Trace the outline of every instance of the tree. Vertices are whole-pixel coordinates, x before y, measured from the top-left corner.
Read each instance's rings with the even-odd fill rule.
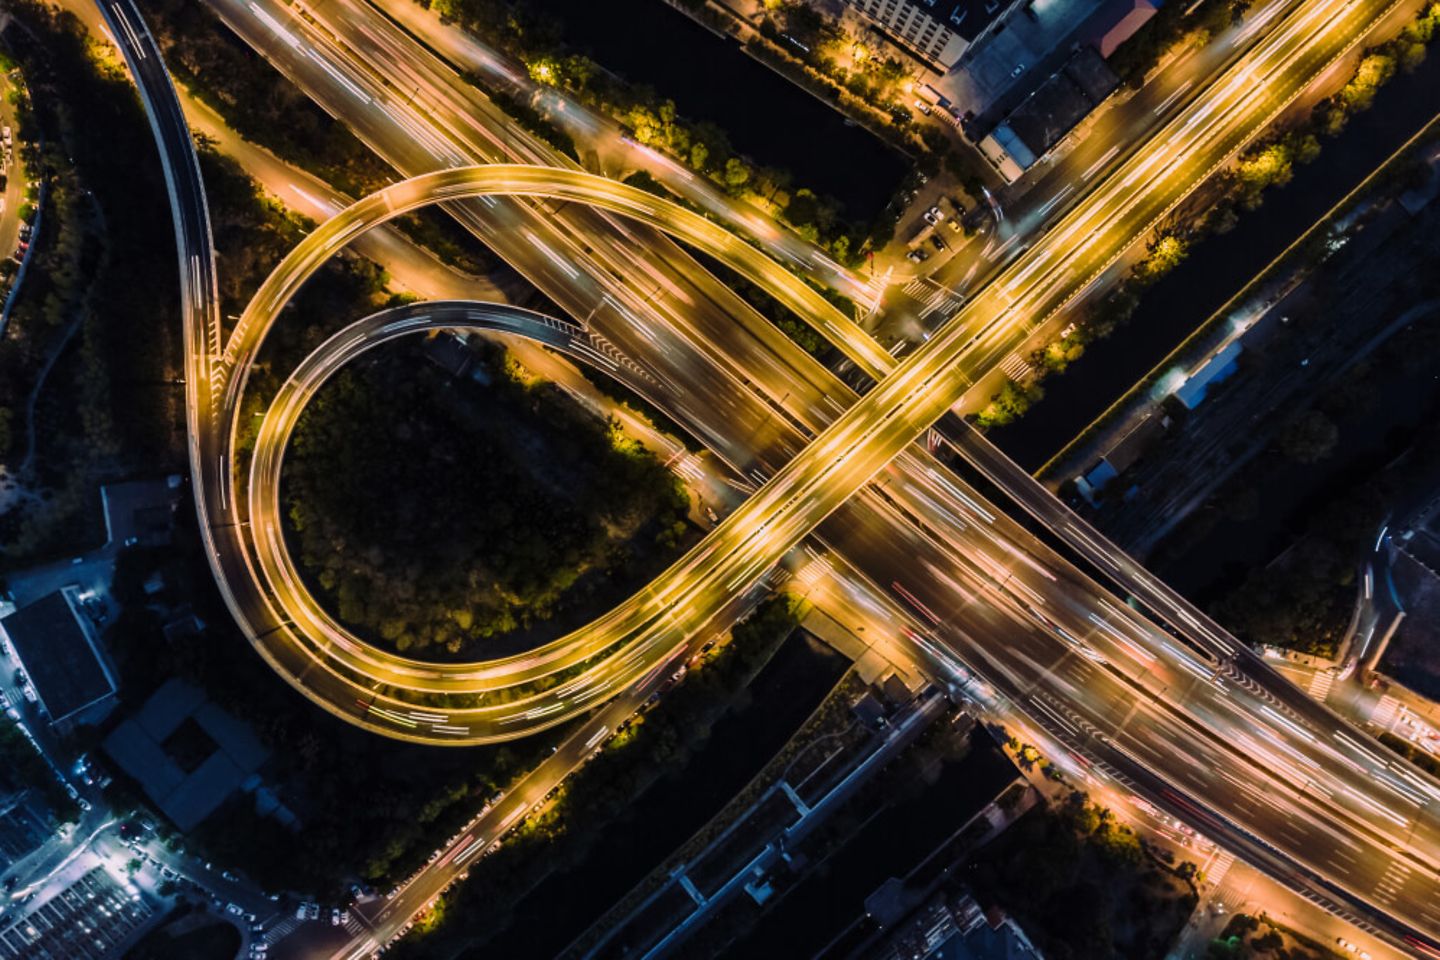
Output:
[[[1148,256],[1140,265],[1137,271],[1145,280],[1152,281],[1163,276],[1175,268],[1188,254],[1188,244],[1176,235],[1164,235],[1157,238],[1150,244]]]
[[[1283,143],[1272,143],[1246,159],[1241,161],[1238,167],[1240,179],[1252,196],[1256,196],[1270,186],[1286,184],[1294,174],[1290,152]]]
[[[726,160],[723,174],[724,184],[731,192],[739,192],[750,179],[751,173],[749,165],[741,158],[732,156]]]
[[[1279,444],[1282,453],[1288,458],[1298,463],[1307,465],[1319,462],[1332,454],[1338,442],[1338,426],[1320,411],[1311,409],[1291,421],[1280,436]]]

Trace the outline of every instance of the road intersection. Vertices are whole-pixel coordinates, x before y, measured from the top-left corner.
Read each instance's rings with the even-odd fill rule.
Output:
[[[617,630],[615,637],[631,636],[625,643],[594,640],[557,654],[548,649],[539,662],[514,663],[482,668],[481,682],[503,678],[524,684],[553,675],[556,670],[583,666],[592,657],[613,646],[626,651],[620,656],[619,672],[612,675],[617,693],[624,679],[640,675],[651,663],[662,662],[678,641],[691,637],[729,605],[728,598],[767,570],[797,540],[821,524],[910,446],[913,440],[944,413],[977,375],[1005,353],[1008,339],[1035,317],[1045,318],[1087,288],[1105,267],[1192,187],[1238,149],[1304,85],[1365,33],[1356,27],[1383,13],[1379,6],[1352,3],[1302,3],[1277,26],[1257,50],[1256,57],[1217,81],[1218,98],[1199,98],[1174,118],[1150,151],[1140,151],[1109,177],[1094,195],[1053,226],[1048,234],[1022,255],[926,343],[845,412],[833,417],[834,422],[732,515],[691,555],[666,574],[674,583],[667,587],[664,578],[600,622],[615,629],[626,619],[630,630]],[[1145,650],[1143,656],[1129,655],[1135,663],[1154,663],[1158,656],[1169,657],[1167,667],[1141,668],[1139,673],[1149,672],[1152,679],[1131,677],[1130,681],[1155,698],[1181,685],[1163,674],[1168,670],[1180,677],[1197,664],[1193,656],[1182,652],[1160,639],[1165,632],[1142,622],[1140,617],[1109,607],[1114,617],[1089,640],[1078,639],[1053,620],[1051,614],[1020,598],[1034,587],[997,589],[997,585],[1017,580],[1016,570],[1035,570],[1037,583],[1054,582],[1059,578],[1034,560],[1009,567],[989,570],[971,554],[969,581],[989,581],[974,592],[959,590],[972,599],[979,594],[1004,611],[1000,623],[1011,626],[1028,620],[1043,633],[1056,631],[1089,667],[1073,662],[1067,667],[1101,688],[1114,681],[1091,676],[1112,665],[1127,654],[1112,651],[1158,643],[1161,651]],[[1319,786],[1319,796],[1302,789],[1293,801],[1312,810],[1294,815],[1302,828],[1321,811],[1321,817],[1340,812],[1357,833],[1371,834],[1367,841],[1377,843],[1375,856],[1385,858],[1382,847],[1395,848],[1395,841],[1382,836],[1378,840],[1356,811],[1377,803],[1362,795],[1376,787],[1377,768],[1388,762],[1361,748],[1358,759],[1344,760],[1333,746],[1315,746],[1314,735],[1263,702],[1240,722],[1262,726],[1283,751],[1324,772],[1328,783],[1345,782],[1344,764],[1357,767],[1364,776],[1357,793],[1355,770],[1349,772],[1345,791],[1356,794],[1352,811],[1339,810],[1333,793]],[[206,496],[213,496],[214,517],[229,520],[213,524],[214,531],[238,531],[246,522],[232,494],[229,475],[233,462],[222,443],[196,455],[197,438],[192,431],[192,460]],[[507,711],[521,718],[513,734],[550,725],[564,710],[563,698],[555,692],[576,678],[570,678],[519,703],[492,703],[477,707],[461,707],[492,723]],[[1125,719],[1108,728],[1081,718],[1066,703],[1050,696],[1032,698],[1038,706],[1018,708],[1051,716],[1053,722],[1088,741],[1088,750],[1126,754],[1125,750],[1100,730],[1124,728]],[[197,382],[223,386],[209,392],[209,418],[203,417],[202,437],[225,432],[223,410],[233,406],[243,374],[235,377],[227,362],[225,370]],[[455,191],[433,199],[458,199],[466,176],[485,176],[476,169],[459,168],[432,176],[425,185]],[[1435,881],[1429,836],[1413,850],[1400,850],[1402,856],[1417,858],[1425,873],[1413,893],[1423,898]],[[1309,862],[1314,853],[1305,851],[1294,840],[1273,846],[1260,840],[1284,860],[1303,864],[1322,878],[1335,874]],[[985,515],[992,524],[997,518],[969,496],[959,491],[950,498],[970,522],[950,524],[966,530],[976,527],[976,518]],[[421,678],[418,692],[425,695],[468,696],[484,690],[432,682],[434,678]],[[316,247],[329,243],[335,249],[359,230],[351,223],[344,223],[325,235],[329,223],[316,232]],[[1157,716],[1154,721],[1171,745],[1194,738],[1195,732],[1186,733],[1182,722]],[[1409,827],[1409,838],[1400,845],[1412,843],[1423,825],[1425,834],[1430,833],[1429,814],[1423,809],[1403,824]],[[1376,909],[1358,889],[1364,882],[1348,876],[1339,881],[1340,893]],[[417,180],[396,185],[383,203],[408,202]],[[1094,710],[1096,691],[1067,685],[1065,693]],[[203,351],[202,366],[212,358],[239,361],[241,350]],[[1191,695],[1198,689],[1214,689],[1216,676],[1196,676],[1187,681]],[[390,684],[384,691],[402,711],[418,705],[395,696],[400,688]],[[306,674],[315,665],[312,660],[291,676],[312,696]],[[257,328],[249,310],[236,335],[251,338]],[[1398,925],[1416,932],[1437,927],[1422,913],[1418,923]],[[335,670],[328,673],[343,685],[366,679]],[[1391,787],[1403,796],[1414,796],[1428,784]],[[201,317],[202,297],[196,297],[187,314],[187,330],[192,316]],[[256,638],[257,644],[276,634],[295,635],[295,631],[273,628]],[[1172,681],[1158,692],[1143,686],[1160,676]],[[192,410],[192,425],[208,402],[201,397]],[[202,271],[193,273],[193,290],[203,290]],[[259,307],[280,309],[280,298],[262,301]],[[221,569],[222,588],[236,571]],[[1117,698],[1135,710],[1133,693]],[[1400,911],[1392,904],[1377,911],[1383,915]],[[1066,573],[1067,585],[1084,578],[1074,573]],[[185,269],[196,271],[197,260],[192,254]],[[533,711],[558,704],[563,708],[538,714]],[[1154,766],[1156,761],[1135,759],[1139,767]],[[1242,675],[1231,689],[1247,689]],[[1257,701],[1267,700],[1263,688],[1256,692]],[[943,665],[948,657],[939,650],[935,655]],[[1220,809],[1234,804],[1211,799]],[[224,567],[220,551],[216,550],[217,566]],[[1246,771],[1247,780],[1265,772]],[[192,247],[182,246],[182,265],[187,264],[184,253]],[[936,633],[942,632],[940,618],[935,619]],[[1315,879],[1296,875],[1295,883]],[[608,695],[603,689],[591,705]],[[577,683],[568,690],[582,690],[586,685]],[[466,677],[463,684],[473,684],[477,677]],[[281,619],[275,627],[285,628],[289,623]],[[1101,652],[1102,647],[1112,650],[1110,658]],[[425,700],[419,709],[436,706]],[[1180,804],[1189,802],[1172,792]],[[1264,709],[1275,715],[1264,720]],[[390,735],[406,735],[391,728]],[[1410,912],[1413,902],[1400,909]],[[1041,670],[1042,677],[1054,668]]]

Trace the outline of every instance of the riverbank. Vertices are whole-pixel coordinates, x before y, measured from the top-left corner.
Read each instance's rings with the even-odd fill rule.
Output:
[[[1440,110],[1440,57],[1430,56],[1414,73],[1398,75],[1379,93],[1371,110],[1354,115],[1341,135],[1325,142],[1319,162],[1295,168],[1291,182],[1266,192],[1263,208],[1242,214],[1232,231],[1193,245],[1187,258],[1148,288],[1123,328],[1063,373],[1045,381],[1045,399],[1026,417],[990,433],[991,439],[1027,470],[1036,471],[1166,356],[1234,293],[1240,284],[1214,282],[1217,277],[1250,278],[1256,265],[1270,262],[1300,232],[1324,214]]]

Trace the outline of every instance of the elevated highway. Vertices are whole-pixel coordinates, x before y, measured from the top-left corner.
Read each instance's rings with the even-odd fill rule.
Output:
[[[632,635],[623,648],[627,654],[639,654],[630,664],[621,661],[618,666],[622,678],[625,671],[636,669],[640,662],[654,658],[662,662],[663,651],[674,648],[677,640],[693,630],[693,625],[705,623],[724,606],[723,596],[745,585],[765,570],[795,540],[820,524],[908,446],[915,436],[945,411],[954,397],[961,394],[966,386],[974,381],[968,375],[983,367],[987,359],[985,353],[1002,344],[1008,315],[1012,323],[1025,316],[1044,315],[1047,309],[1052,311],[1084,289],[1097,273],[1118,254],[1136,233],[1166,210],[1167,192],[1169,204],[1175,202],[1177,190],[1180,195],[1202,175],[1231,153],[1248,137],[1245,124],[1257,122],[1257,115],[1238,108],[1246,106],[1259,88],[1255,86],[1245,87],[1246,82],[1257,78],[1256,71],[1261,69],[1257,80],[1269,80],[1275,72],[1290,67],[1295,67],[1309,55],[1311,60],[1303,65],[1305,69],[1323,68],[1328,53],[1332,60],[1336,50],[1345,49],[1343,44],[1327,48],[1318,43],[1319,50],[1308,47],[1309,35],[1298,35],[1292,32],[1289,36],[1290,54],[1283,54],[1283,46],[1275,48],[1275,59],[1268,70],[1263,70],[1264,64],[1250,64],[1246,73],[1222,89],[1221,104],[1212,104],[1198,119],[1192,114],[1187,125],[1180,127],[1177,134],[1184,134],[1191,143],[1174,145],[1167,141],[1166,147],[1174,146],[1182,152],[1169,162],[1161,165],[1164,156],[1150,156],[1147,161],[1144,153],[1137,154],[1138,161],[1144,160],[1144,166],[1129,170],[1128,178],[1120,186],[1127,189],[1143,178],[1150,180],[1151,191],[1143,192],[1130,203],[1120,200],[1120,206],[1110,212],[1111,223],[1102,234],[1103,222],[1097,224],[1077,252],[1042,243],[1012,266],[985,294],[995,293],[992,299],[978,298],[940,331],[930,344],[896,367],[895,372],[842,415],[838,416],[832,426],[810,447],[800,453],[762,490],[727,520],[697,552],[679,563],[662,579],[604,620],[612,625],[621,620],[628,620],[628,633]],[[1338,793],[1329,787],[1347,782],[1345,776],[1337,776],[1336,770],[1343,769],[1346,761],[1344,751],[1329,744],[1316,745],[1313,733],[1298,727],[1281,713],[1264,720],[1268,706],[1262,704],[1254,715],[1244,718],[1281,749],[1278,755],[1292,756],[1303,765],[1296,768],[1303,773],[1306,766],[1313,765],[1321,773],[1312,779],[1317,792],[1310,793],[1311,783],[1307,783],[1297,791],[1294,782],[1290,783],[1288,792],[1284,787],[1285,776],[1269,771],[1244,770],[1245,778],[1237,782],[1242,783],[1281,779],[1281,787],[1268,804],[1274,806],[1277,799],[1283,798],[1294,805],[1291,809],[1304,812],[1303,817],[1312,818],[1316,811],[1341,817],[1349,830],[1364,838],[1367,857],[1363,863],[1365,867],[1382,865],[1386,867],[1383,877],[1391,877],[1394,866],[1399,863],[1407,877],[1414,874],[1417,866],[1422,872],[1416,892],[1422,896],[1434,883],[1434,862],[1426,850],[1430,842],[1428,836],[1416,838],[1418,834],[1428,834],[1431,828],[1418,814],[1408,819],[1401,819],[1400,826],[1409,828],[1409,838],[1396,842],[1396,830],[1382,824],[1375,828],[1364,822],[1375,817],[1374,811],[1387,811],[1388,805],[1368,798],[1371,791],[1387,789],[1381,786],[1394,776],[1385,769],[1386,761],[1375,757],[1362,746],[1358,748],[1359,760],[1347,761],[1370,782],[1344,786],[1346,797],[1337,802]],[[971,600],[986,594],[984,604],[993,616],[996,610],[1001,611],[1001,625],[1007,617],[1014,624],[1028,618],[1044,634],[1048,632],[1061,638],[1075,655],[1098,668],[1110,668],[1118,662],[1106,656],[1101,645],[1107,645],[1115,650],[1156,642],[1155,632],[1137,618],[1118,610],[1113,610],[1114,620],[1105,619],[1115,629],[1091,631],[1092,641],[1086,641],[1065,630],[1046,612],[1029,603],[1016,600],[1014,594],[1005,600],[1003,591],[997,593],[998,586],[1017,579],[1014,570],[991,561],[991,568],[971,557],[969,561],[981,574],[967,573],[966,581],[981,584],[983,589],[970,594],[960,585],[952,592]],[[1131,693],[1127,717],[1107,718],[1107,725],[1095,724],[1071,704],[1080,704],[1086,712],[1099,709],[1102,705],[1095,702],[1098,690],[1105,687],[1106,681],[1101,676],[1089,676],[1082,689],[1074,688],[1062,681],[1059,685],[1066,697],[1075,697],[1073,701],[1056,698],[1041,687],[1052,679],[1046,676],[1065,661],[1066,655],[1062,654],[1061,660],[1056,663],[1051,655],[1052,667],[1041,670],[1039,680],[1032,679],[1030,689],[1038,690],[1046,696],[1031,695],[1032,707],[1023,699],[1016,702],[1018,707],[1035,716],[1043,715],[1051,718],[1047,726],[1070,729],[1070,741],[1087,741],[1079,747],[1093,754],[1114,745],[1113,753],[1125,758],[1128,747],[1121,746],[1106,730],[1122,730],[1138,708]],[[519,684],[553,676],[557,670],[587,667],[586,658],[571,651],[563,654],[544,653],[545,662],[503,666],[485,669],[492,671],[479,679],[488,683],[503,675],[506,681],[519,677]],[[460,708],[485,710],[486,723],[506,711],[521,718],[522,726],[534,728],[536,720],[545,725],[555,721],[546,719],[560,714],[561,709],[538,715],[533,713],[536,701],[545,707],[553,706],[559,697],[551,693],[549,701],[543,700],[548,691],[541,691],[532,699],[502,704],[489,703],[481,707],[464,707]],[[1311,862],[1324,848],[1324,844],[1299,844],[1288,840],[1283,846],[1270,847],[1284,862],[1302,864],[1305,871],[1306,882],[1333,883],[1326,875],[1334,875],[1334,867],[1329,870]],[[1157,700],[1174,698],[1174,694],[1165,694],[1179,684],[1171,683],[1154,692],[1144,684],[1154,682],[1138,675],[1147,672],[1153,677],[1162,677],[1165,670],[1180,667],[1177,676],[1188,671],[1186,654],[1176,650],[1164,651],[1165,640],[1158,640],[1162,650],[1170,659],[1168,663],[1150,668],[1141,668],[1131,680],[1145,694],[1150,694]],[[228,485],[228,464],[222,461],[217,464],[220,477],[212,488],[207,485],[204,489],[218,499],[220,506],[219,514],[228,516],[236,512]],[[1381,917],[1394,918],[1396,911],[1393,903],[1386,909],[1355,893],[1354,888],[1364,882],[1348,875],[1346,880],[1334,886],[1347,897],[1358,896],[1357,902],[1377,911]],[[1186,743],[1185,722],[1178,722],[1172,717],[1169,721],[1155,719],[1156,725],[1165,729],[1164,743],[1173,751],[1176,745]],[[1423,802],[1428,784],[1417,780],[1414,786],[1406,787],[1397,782],[1389,789],[1422,808],[1430,806],[1429,801]],[[224,383],[227,397],[239,396],[234,385],[243,381],[243,373],[233,378],[223,369],[211,371],[210,383]],[[953,498],[956,503],[967,504],[971,519],[968,523],[955,523],[950,526],[970,527],[987,511],[963,493]],[[1307,31],[1319,15],[1332,14],[1331,24],[1344,21],[1343,11],[1326,10],[1324,5],[1316,4],[1309,7],[1310,19],[1300,26]],[[1212,731],[1200,730],[1202,743],[1208,736],[1209,746],[1189,755],[1191,764],[1199,757],[1209,757],[1219,738]],[[1230,123],[1222,123],[1218,114],[1212,123],[1204,121],[1228,98],[1233,112]],[[1315,828],[1336,833],[1322,821],[1317,824],[1303,823],[1298,826],[1287,816],[1280,825],[1271,824],[1273,829],[1282,829],[1286,822],[1293,829]],[[1084,221],[1073,222],[1068,217],[1051,232],[1054,237],[1067,223],[1071,228],[1063,239],[1068,240],[1075,236],[1075,232],[1087,225]],[[444,691],[430,690],[420,692],[432,695],[463,696],[476,694],[476,689],[448,688]],[[1183,773],[1178,774],[1163,762],[1160,767],[1169,771],[1162,782],[1175,786],[1185,779]],[[1216,675],[1202,680],[1198,675],[1189,684],[1192,690],[1202,687],[1216,688]],[[1039,567],[1040,580],[1058,581],[1058,577],[1031,560],[1027,569]],[[1402,929],[1422,932],[1428,922],[1422,908],[1420,912],[1420,926],[1401,923]],[[1244,766],[1254,767],[1258,762],[1253,754],[1249,756],[1234,756],[1228,763],[1240,762]],[[236,334],[248,338],[252,329],[262,329],[267,325],[242,322],[242,327]],[[332,233],[324,241],[336,249],[350,236]],[[1408,878],[1397,888],[1406,893],[1404,911],[1411,911],[1415,906],[1408,892]],[[953,654],[942,649],[935,652],[937,662],[942,666],[953,661]],[[405,189],[413,185],[402,184],[399,191],[386,201],[403,205]],[[460,178],[474,171],[450,171],[456,178],[447,184],[452,188],[463,183]],[[239,363],[243,354],[241,350],[227,350],[224,355],[228,360]],[[1190,804],[1193,817],[1215,816],[1206,810]],[[944,619],[936,617],[934,625],[936,634],[949,634],[944,628]],[[1170,787],[1165,787],[1175,798],[1173,802],[1183,804],[1190,802]],[[187,317],[201,314],[198,301],[187,308]],[[1353,810],[1346,810],[1352,796],[1357,809],[1364,809],[1372,812],[1357,815]],[[230,569],[224,581],[231,582],[240,571]],[[1154,664],[1158,655],[1147,651],[1152,660],[1136,659],[1136,663],[1147,662]],[[1266,756],[1270,750],[1263,744],[1258,744],[1256,752]],[[1144,760],[1143,764],[1147,770],[1158,766],[1154,760]],[[206,457],[205,451],[192,447],[192,456]],[[303,686],[306,682],[304,673],[295,675],[295,681]],[[1108,674],[1124,674],[1117,668],[1096,671]],[[616,664],[596,665],[595,669],[616,669]],[[1033,599],[1043,606],[1047,601],[1036,593]],[[287,621],[281,618],[273,629],[286,627]],[[216,555],[221,567],[227,566],[219,550]],[[590,675],[589,669],[564,682]],[[1227,817],[1221,819],[1221,824],[1241,822]],[[1237,805],[1232,798],[1228,798],[1222,807]],[[1313,31],[1321,36],[1338,31],[1320,30]],[[1129,754],[1133,763],[1141,762],[1133,751]],[[450,197],[460,197],[465,191],[457,189]],[[1228,764],[1217,763],[1215,769],[1223,771]],[[1352,841],[1346,841],[1342,840],[1355,850],[1360,848]],[[985,659],[985,651],[977,651],[980,662]],[[1392,881],[1379,886],[1395,888],[1396,884]],[[1255,842],[1269,847],[1269,843],[1256,838]],[[204,409],[203,402],[197,400],[196,409]],[[946,640],[958,646],[963,645],[960,640]],[[442,178],[435,182],[441,186],[448,186]],[[1231,741],[1231,753],[1243,753],[1235,748]],[[1356,771],[1350,771],[1350,781],[1356,779]],[[1123,167],[1112,180],[1127,172]],[[1201,726],[1199,722],[1190,721],[1191,728]],[[1117,698],[1120,703],[1126,704],[1126,696]],[[596,652],[608,648],[601,646],[592,648]],[[1277,80],[1274,84],[1284,90],[1284,85]],[[1207,128],[1204,132],[1194,129],[1203,125]],[[277,302],[265,305],[279,309]],[[465,684],[473,683],[473,678],[465,678]],[[1040,251],[1047,246],[1051,247],[1041,256]],[[1007,277],[1011,280],[1009,286],[1003,286]],[[986,309],[977,309],[977,304],[984,304]],[[215,356],[212,351],[205,354],[207,358]],[[1132,630],[1137,635],[1125,639]],[[1084,675],[1088,668],[1082,668],[1078,672]],[[997,519],[992,516],[986,522],[992,523]],[[1273,102],[1256,106],[1275,106]],[[585,684],[577,684],[573,689],[580,689]],[[187,348],[193,345],[187,336]],[[596,696],[604,699],[604,690]],[[1394,797],[1385,797],[1389,802],[1394,802]],[[245,575],[253,575],[253,571],[244,571]],[[1354,4],[1345,4],[1347,11]],[[240,530],[238,526],[224,529]],[[1024,689],[1016,691],[1023,697]],[[182,269],[186,260],[182,254]],[[1048,609],[1060,609],[1059,604]],[[1103,639],[1102,634],[1115,640]],[[1277,102],[1283,106],[1282,96]],[[913,555],[907,559],[913,564]],[[1127,684],[1119,683],[1122,690]],[[222,425],[217,432],[225,431]],[[1017,562],[1016,568],[1025,565]],[[1164,183],[1171,178],[1174,183]],[[230,401],[221,406],[231,406]],[[1184,119],[1184,114],[1175,123]],[[1262,824],[1261,830],[1268,833]],[[207,432],[202,425],[201,432]],[[1242,829],[1242,835],[1249,832]]]

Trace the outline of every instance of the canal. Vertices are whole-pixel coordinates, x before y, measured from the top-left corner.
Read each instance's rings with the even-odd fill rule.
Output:
[[[1201,242],[1177,268],[1147,291],[1131,321],[1109,339],[1091,347],[1090,352],[1067,372],[1045,381],[1046,398],[1016,424],[992,431],[991,439],[1030,472],[1038,469],[1157,364],[1255,274],[1440,111],[1440,57],[1433,54],[1412,74],[1399,74],[1377,94],[1373,109],[1353,118],[1339,138],[1322,140],[1323,150],[1316,163],[1297,168],[1290,184],[1268,192],[1259,210],[1244,213],[1231,233]]]
[[[852,221],[869,220],[881,212],[908,168],[908,159],[862,127],[849,123],[840,113],[744,53],[735,40],[716,35],[660,0],[532,0],[530,6],[559,20],[566,45],[634,84],[653,88],[661,98],[673,99],[680,115],[693,122],[710,122],[725,131],[733,147],[759,164],[790,171],[794,184],[840,200]]]

